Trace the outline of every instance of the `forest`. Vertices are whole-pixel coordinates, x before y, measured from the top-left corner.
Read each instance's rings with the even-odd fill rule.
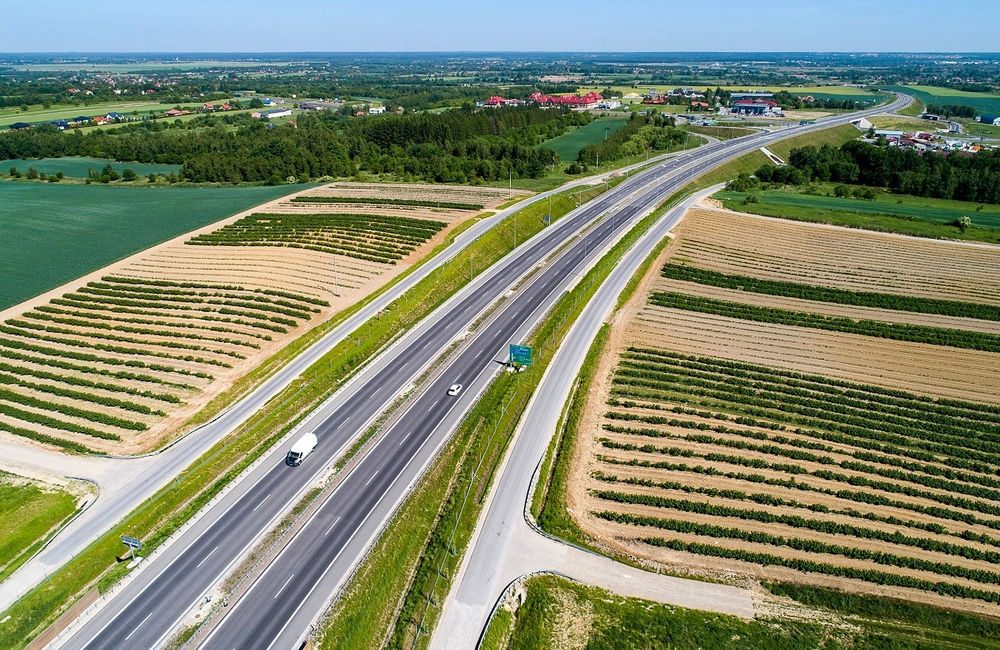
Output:
[[[285,182],[289,177],[300,180],[326,176],[345,177],[362,171],[437,182],[474,182],[481,180],[540,177],[558,158],[552,150],[537,147],[543,141],[590,122],[590,114],[528,107],[499,110],[477,110],[469,104],[462,109],[436,114],[429,113],[352,118],[327,113],[303,115],[293,124],[273,125],[243,115],[193,119],[194,128],[172,129],[162,122],[145,121],[124,126],[116,130],[66,134],[44,124],[32,130],[8,132],[0,135],[0,159],[12,159],[75,156],[109,158],[125,162],[182,164],[181,179],[196,182]]]
[[[1000,204],[1000,151],[983,150],[971,157],[953,153],[946,155],[935,153],[922,154],[915,151],[877,145],[861,141],[852,141],[839,148],[828,145],[818,148],[811,146],[795,149],[791,153],[788,167],[762,166],[755,174],[759,182],[798,185],[814,181],[856,184],[922,197],[949,199],[981,203]]]

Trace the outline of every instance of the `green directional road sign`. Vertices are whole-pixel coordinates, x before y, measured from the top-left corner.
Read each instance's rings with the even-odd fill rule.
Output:
[[[511,343],[509,355],[511,363],[530,366],[532,362],[532,348],[529,346],[524,346],[512,344]]]

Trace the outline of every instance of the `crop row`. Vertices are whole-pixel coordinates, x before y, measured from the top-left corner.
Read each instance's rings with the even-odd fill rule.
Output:
[[[0,372],[4,372],[19,376],[26,376],[54,381],[65,384],[87,388],[92,388],[153,399],[174,404],[180,403],[180,398],[170,393],[157,393],[150,391],[144,391],[128,386],[104,382],[98,382],[69,375],[63,375],[29,367],[13,365],[0,361]],[[38,363],[35,358],[24,356],[23,360]]]
[[[92,302],[87,296],[81,296],[75,299],[68,299],[64,296],[60,298],[55,298],[50,301],[51,304],[69,308],[121,314],[133,314],[142,316],[184,318],[214,322],[222,322],[247,325],[253,327],[281,333],[287,333],[287,328],[279,325],[296,327],[298,323],[293,320],[276,316],[264,315],[227,308],[202,307],[182,314],[155,311],[127,306],[115,305],[109,305],[108,301]],[[212,313],[250,318],[250,321],[213,316]],[[271,323],[280,323],[276,325]]]
[[[935,418],[941,416],[954,417],[1000,423],[1000,409],[984,404],[932,398],[896,390],[782,370],[766,366],[706,357],[693,357],[641,348],[632,347],[622,356],[626,359],[705,372],[742,380],[765,381],[853,399],[880,405],[905,408],[908,412],[921,412],[920,419]]]
[[[29,407],[60,413],[67,416],[76,417],[93,422],[135,431],[144,431],[149,428],[146,424],[72,406],[40,399],[14,392],[4,388],[0,388],[0,400]]]
[[[184,369],[177,369],[156,365],[150,365],[132,360],[125,361],[112,358],[106,360],[94,355],[71,353],[70,357],[62,353],[66,351],[28,344],[23,342],[0,339],[0,357],[77,372],[138,382],[148,383],[190,390],[194,390],[193,386],[168,381],[155,376],[127,371],[115,371],[88,365],[79,365],[51,357],[65,357],[86,361],[101,361],[110,365],[123,365],[186,375],[196,376],[211,380],[212,376],[205,373],[193,373]],[[22,349],[32,351],[44,356],[24,355],[13,349]]]
[[[127,355],[155,357],[161,359],[171,359],[177,361],[187,361],[231,368],[230,364],[212,359],[206,359],[190,356],[181,357],[161,352],[155,352],[98,343],[94,344],[75,340],[63,339],[52,336],[45,336],[36,332],[27,332],[0,325],[0,333],[23,337],[29,339],[88,349]],[[62,356],[83,361],[96,361],[118,365],[126,365],[127,362],[112,358],[85,353],[76,353],[66,350],[54,350],[30,344],[18,345],[21,341],[9,339],[0,339],[0,345],[27,350],[51,350],[54,356]],[[143,362],[137,362],[134,367],[162,370],[170,366],[148,366]],[[184,374],[198,374],[193,372],[186,373],[182,370],[171,368],[170,372],[180,372]]]
[[[253,214],[215,231],[194,237],[186,242],[193,245],[260,246],[287,246],[340,254],[375,262],[391,263],[402,258],[447,225],[437,221],[375,215],[353,215],[347,214],[307,215]]]
[[[14,426],[4,422],[0,422],[0,431],[5,432],[38,442],[49,444],[65,449],[65,450],[80,453],[92,453],[91,449],[79,443],[61,438],[59,438],[21,427]]]
[[[90,282],[85,287],[90,290],[100,290],[108,295],[118,294],[143,298],[150,295],[155,300],[174,300],[184,302],[204,302],[203,298],[226,298],[264,304],[273,304],[290,308],[302,312],[320,313],[319,306],[329,306],[322,301],[301,298],[295,294],[284,292],[247,291],[243,289],[231,290],[221,287],[211,291],[198,291],[187,289],[168,289],[157,286],[125,285],[118,283]]]
[[[903,520],[894,516],[884,516],[869,512],[862,512],[853,508],[839,509],[832,508],[820,503],[808,503],[793,499],[787,499],[764,493],[751,493],[734,489],[696,487],[680,481],[661,481],[632,477],[620,477],[595,470],[591,475],[597,480],[606,483],[671,490],[717,498],[722,498],[739,501],[748,501],[764,505],[805,509],[812,512],[836,515],[916,529],[944,535],[962,536],[949,532],[942,524]],[[990,545],[1000,547],[1000,539],[995,539],[986,535],[978,535],[976,541]],[[800,489],[809,490],[808,486],[802,489],[797,481],[792,489]],[[827,491],[832,496],[836,494],[832,491]]]
[[[779,566],[793,569],[807,573],[816,573],[859,580],[881,585],[911,588],[953,597],[981,600],[992,603],[1000,603],[1000,594],[993,592],[945,582],[932,582],[908,576],[867,569],[860,569],[768,554],[745,551],[706,544],[688,543],[678,540],[665,540],[658,538],[647,538],[642,541],[653,545],[700,555],[739,560],[764,566]]]
[[[172,355],[164,352],[157,352],[141,349],[102,344],[93,344],[82,341],[49,336],[32,331],[26,331],[9,327],[4,325],[0,325],[0,333],[75,347],[98,350],[126,355],[145,356],[184,361],[231,368],[230,364],[213,359],[205,359],[200,357]]]
[[[758,390],[719,378],[700,379],[683,370],[664,369],[658,372],[656,380],[626,379],[627,384],[616,375],[614,392],[616,396],[633,396],[656,400],[667,400],[674,393],[718,400],[728,409],[736,409],[784,422],[791,422],[836,431],[861,438],[872,438],[898,445],[921,445],[914,440],[932,442],[939,453],[947,453],[985,462],[995,462],[1000,452],[996,434],[980,431],[991,426],[974,421],[952,419],[950,425],[925,422],[919,419],[906,420],[883,414],[880,408],[850,408],[817,400],[813,401],[763,389]]]
[[[251,290],[237,285],[225,285],[190,282],[181,282],[157,279],[149,279],[119,276],[103,276],[100,282],[139,287],[175,288],[188,289],[209,289],[215,291],[229,291],[248,292],[285,298],[299,302],[321,307],[330,307],[330,302],[318,298],[281,290],[256,288]]]
[[[1000,336],[979,332],[882,321],[862,320],[775,308],[749,305],[743,303],[706,298],[671,292],[654,292],[650,298],[650,302],[661,307],[678,309],[770,324],[775,324],[849,333],[887,339],[993,352],[1000,352]]]
[[[698,454],[691,450],[674,447],[659,447],[652,445],[635,445],[601,438],[600,442],[603,447],[613,450],[646,453],[655,453],[674,457],[701,458],[707,461],[756,469],[768,470],[791,474],[796,476],[807,475],[826,480],[838,482],[857,487],[932,501],[944,505],[993,516],[1000,516],[1000,507],[990,502],[967,498],[948,493],[931,492],[909,485],[871,479],[865,476],[850,475],[825,469],[808,470],[797,464],[769,462],[758,458],[749,458],[713,452]],[[617,461],[614,463],[628,466],[671,469],[675,464],[633,459],[629,461]]]
[[[592,493],[599,499],[617,503],[646,506],[654,508],[715,517],[732,518],[766,524],[776,524],[830,535],[877,541],[916,548],[927,551],[1000,565],[1000,553],[982,550],[969,546],[940,541],[932,538],[907,536],[897,531],[891,532],[818,519],[810,519],[792,514],[776,514],[768,511],[719,505],[704,502],[670,498],[644,494],[625,493],[611,490],[597,490]],[[994,575],[991,581],[1000,580],[1000,576]],[[635,515],[621,514],[626,517]]]
[[[602,462],[610,465],[659,469],[675,472],[689,472],[700,475],[726,478],[732,480],[785,488],[801,492],[813,492],[863,504],[890,507],[909,511],[937,518],[1000,530],[1000,520],[980,517],[972,513],[888,498],[867,490],[835,490],[818,488],[801,480],[802,470],[796,466],[777,464],[765,464],[767,469],[791,473],[796,476],[789,478],[776,478],[754,473],[721,471],[715,467],[663,461],[651,461],[634,458],[626,461],[599,454],[598,459]],[[964,531],[956,536],[990,545],[1000,545],[996,540],[985,535]],[[725,463],[730,457],[715,456],[713,460]],[[917,491],[913,491],[908,496],[923,496]],[[858,513],[860,517],[868,519],[872,517]],[[933,532],[944,532],[940,530],[927,529]]]
[[[807,382],[818,390],[846,389],[850,393],[864,393],[868,400],[876,401],[896,399],[904,401],[910,408],[926,408],[947,414],[955,414],[948,409],[956,409],[965,417],[975,417],[974,413],[1000,415],[1000,406],[989,404],[965,401],[948,398],[933,398],[887,387],[863,384],[817,375],[813,375],[740,361],[687,355],[667,350],[632,346],[627,349],[626,355],[640,354],[657,362],[688,367],[706,367],[736,377],[749,377],[755,374],[785,381],[796,380]]]
[[[117,328],[109,323],[127,323],[137,325],[146,325],[171,328],[170,335],[183,337],[194,336],[176,332],[175,330],[194,330],[227,334],[234,334],[266,341],[273,340],[270,335],[213,325],[201,325],[185,322],[175,322],[137,318],[117,318],[80,311],[74,311],[46,305],[36,307],[33,311],[22,314],[26,318],[32,318],[65,324],[74,324],[101,329],[117,329],[128,332],[149,331],[136,328]],[[221,340],[207,337],[197,337],[203,340]]]
[[[63,388],[49,384],[42,384],[26,381],[18,377],[4,373],[0,373],[0,384],[19,386],[27,389],[62,397],[113,407],[148,415],[152,414],[159,415],[166,415],[161,411],[155,411],[144,405],[109,397]]]
[[[855,306],[860,306],[909,312],[1000,321],[1000,306],[874,292],[856,291],[798,283],[727,274],[686,265],[666,263],[660,273],[666,278],[755,293]]]
[[[414,199],[405,199],[382,197],[346,197],[324,196],[301,196],[290,199],[294,203],[306,203],[357,204],[386,205],[393,205],[423,207],[435,207],[448,209],[477,211],[484,209],[484,205],[480,204]]]
[[[246,357],[236,352],[232,351],[169,340],[165,341],[152,339],[137,338],[99,332],[82,332],[77,329],[49,326],[18,319],[12,319],[4,322],[8,325],[30,331],[73,336],[84,336],[90,339],[108,340],[115,342],[164,347],[179,350],[186,350],[202,352],[208,352],[230,356],[237,359],[245,359]]]
[[[77,433],[105,440],[120,441],[121,437],[116,434],[98,430],[92,428],[70,423],[42,414],[17,408],[0,400],[0,414],[8,416],[26,422],[34,423],[54,429]],[[8,425],[4,424],[0,426],[6,427]]]
[[[179,296],[150,295],[120,290],[104,290],[87,286],[78,289],[76,294],[67,294],[64,298],[81,300],[80,294],[91,294],[98,297],[87,297],[88,300],[157,309],[191,309],[193,305],[223,305],[258,311],[281,314],[302,320],[308,320],[310,316],[307,310],[298,306],[287,307],[261,299],[231,294],[227,297],[223,293],[215,297]]]
[[[260,349],[260,345],[243,339],[227,338],[219,338],[186,332],[179,332],[175,330],[159,330],[127,326],[114,325],[104,322],[73,318],[64,318],[43,313],[28,312],[21,317],[63,325],[71,325],[102,330],[161,337],[169,337],[234,345],[256,349]]]

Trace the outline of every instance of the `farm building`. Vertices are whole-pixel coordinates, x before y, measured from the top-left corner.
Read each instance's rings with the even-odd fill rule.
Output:
[[[603,99],[603,96],[595,92],[591,92],[581,97],[577,95],[549,96],[536,91],[529,96],[529,100],[543,106],[566,106],[571,108],[580,110],[596,108]]]
[[[370,107],[368,110],[368,114],[373,115],[379,115],[385,113],[386,109],[383,105],[378,107]]]
[[[117,112],[111,112],[106,115],[106,119],[110,121],[120,121],[125,119],[125,115]]]
[[[251,114],[251,117],[258,119],[272,119],[290,116],[292,115],[291,109],[284,108],[280,109],[275,109],[255,112]]]
[[[991,125],[1000,126],[1000,117],[984,114],[979,117],[979,121],[982,123]]]

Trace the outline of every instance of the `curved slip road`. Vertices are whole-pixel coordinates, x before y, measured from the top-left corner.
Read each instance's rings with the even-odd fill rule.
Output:
[[[383,525],[496,370],[492,360],[527,331],[615,234],[708,168],[770,142],[834,123],[829,121],[814,127],[800,127],[696,149],[632,178],[571,214],[523,245],[407,336],[386,356],[360,376],[351,387],[319,411],[310,426],[320,438],[316,452],[301,468],[286,468],[281,462],[287,443],[156,559],[65,644],[73,648],[151,648],[161,645],[182,619],[322,472],[324,466],[335,457],[410,383],[417,374],[473,322],[485,309],[568,238],[605,213],[609,215],[555,261],[544,266],[467,345],[345,479],[215,630],[203,647],[218,648],[283,648],[295,646],[338,585],[349,575]],[[448,398],[444,390],[454,381],[467,385],[458,399]]]

